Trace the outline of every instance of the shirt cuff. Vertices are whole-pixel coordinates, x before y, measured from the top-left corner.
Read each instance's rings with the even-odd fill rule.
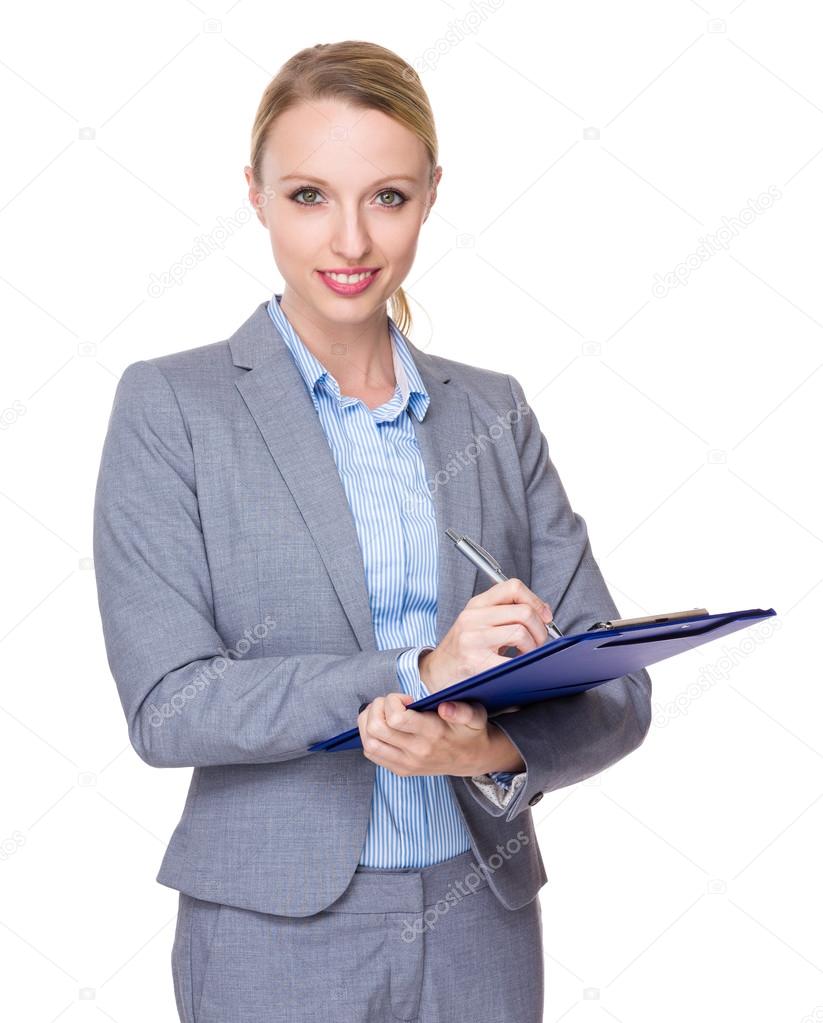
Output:
[[[527,772],[520,773],[498,772],[471,777],[472,782],[494,806],[503,809],[509,805],[525,783]],[[498,783],[495,779],[499,774],[511,779],[507,786]]]
[[[414,697],[415,701],[431,694],[420,677],[418,660],[420,655],[423,651],[429,651],[435,648],[431,646],[421,646],[403,650],[397,657],[396,662],[397,679],[402,691]]]

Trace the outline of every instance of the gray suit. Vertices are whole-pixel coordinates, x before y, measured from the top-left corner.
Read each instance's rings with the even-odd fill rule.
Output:
[[[118,384],[103,450],[94,508],[94,559],[106,650],[135,750],[149,765],[194,768],[186,804],[156,879],[195,898],[288,917],[316,914],[341,896],[357,868],[369,817],[375,767],[359,750],[305,755],[307,745],[353,726],[360,704],[399,689],[394,668],[399,649],[376,650],[358,538],[338,471],[299,372],[262,303],[229,340],[130,364]],[[406,340],[432,400],[424,421],[413,423],[435,502],[439,532],[438,643],[471,596],[489,586],[442,532],[450,526],[476,539],[496,556],[507,574],[521,579],[548,602],[563,633],[619,615],[592,554],[584,520],[572,511],[536,419],[516,379],[423,352]],[[520,850],[489,873],[490,888],[507,909],[529,904],[547,878],[533,828],[531,808],[543,794],[599,773],[640,745],[650,725],[650,678],[643,670],[580,694],[536,704],[494,719],[520,751],[527,767],[527,781],[506,809],[494,805],[469,778],[449,777],[480,865],[514,838]]]

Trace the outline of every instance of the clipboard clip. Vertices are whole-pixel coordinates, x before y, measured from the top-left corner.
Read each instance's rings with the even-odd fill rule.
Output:
[[[663,624],[667,622],[697,615],[708,615],[709,613],[704,607],[658,615],[611,620],[596,622],[585,631],[590,631],[602,629],[608,629],[640,624]]]

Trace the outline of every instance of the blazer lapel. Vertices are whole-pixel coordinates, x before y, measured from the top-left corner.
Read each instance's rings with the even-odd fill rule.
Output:
[[[480,543],[481,525],[481,504],[477,464],[470,456],[477,453],[469,395],[445,373],[435,370],[432,360],[405,339],[430,396],[430,403],[422,422],[411,416],[425,469],[428,487],[433,499],[438,533],[438,598],[436,633],[439,644],[474,591],[478,569],[458,551],[445,532],[448,527]]]
[[[362,650],[376,648],[361,548],[353,516],[330,448],[304,382],[287,347],[262,303],[229,340],[234,365],[250,370],[235,383],[305,521]],[[456,550],[444,531],[449,526],[479,541],[481,521],[480,493],[475,462],[459,456],[471,452],[474,439],[469,395],[435,367],[433,360],[406,340],[432,401],[421,423],[411,415],[434,504],[438,531],[438,600],[436,634],[439,643],[473,592],[478,570]]]

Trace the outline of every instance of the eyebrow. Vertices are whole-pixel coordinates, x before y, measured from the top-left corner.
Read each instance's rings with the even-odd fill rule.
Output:
[[[296,174],[290,174],[279,179],[280,182],[295,181],[309,181],[325,187],[330,187],[328,182],[309,174],[302,175]],[[416,177],[406,174],[395,174],[386,176],[373,183],[371,187],[375,187],[386,182],[397,180],[403,180],[413,182],[417,181]]]

